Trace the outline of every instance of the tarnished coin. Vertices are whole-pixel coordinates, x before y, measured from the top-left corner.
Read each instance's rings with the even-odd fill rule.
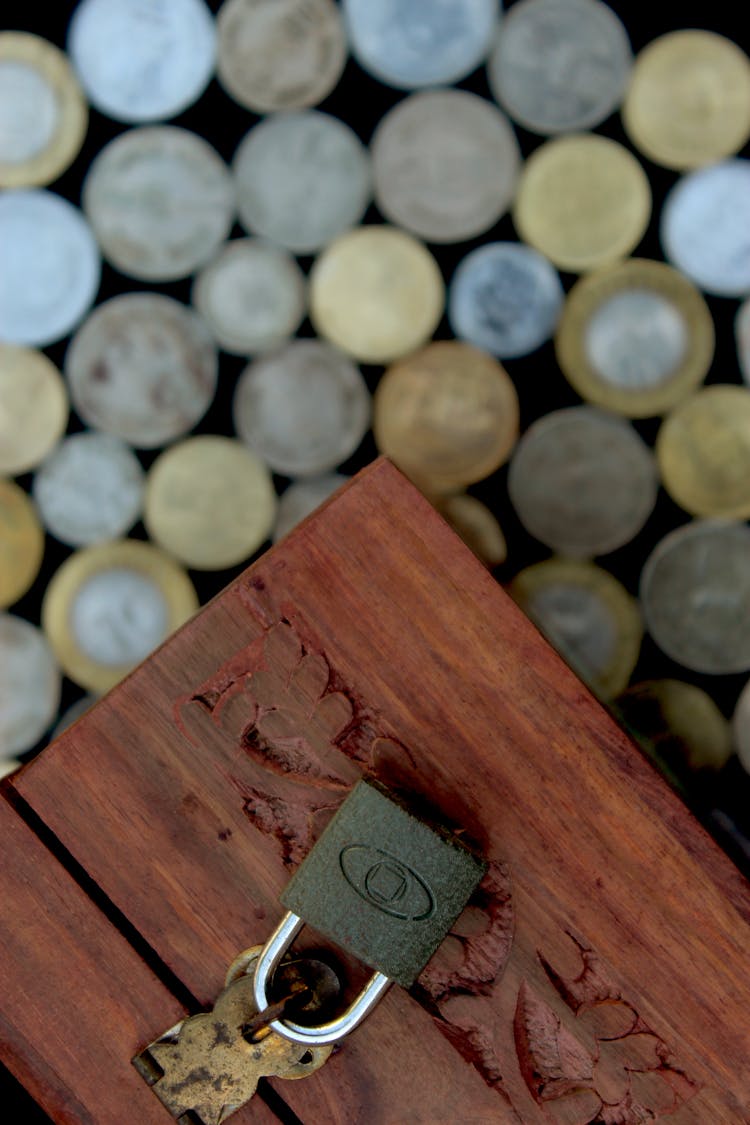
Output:
[[[583,398],[631,418],[662,414],[701,384],[713,359],[715,338],[712,316],[702,296],[688,279],[665,263],[641,259],[629,259],[579,280],[568,295],[555,340],[558,362],[567,379]]]
[[[145,281],[169,281],[183,278],[205,265],[228,235],[235,213],[234,187],[228,169],[214,149],[201,137],[176,126],[153,126],[130,129],[107,144],[95,158],[84,181],[82,197],[84,210],[89,218],[105,257],[124,275]]]
[[[743,689],[737,701],[732,720],[732,732],[734,745],[740,762],[746,771],[750,774],[750,681]]]
[[[90,694],[83,696],[74,703],[65,711],[52,731],[51,740],[55,739],[86,714],[97,700],[97,696]]]
[[[520,167],[520,151],[510,123],[490,102],[464,90],[451,89],[420,92],[401,101],[382,118],[371,141],[376,204],[387,219],[436,244],[466,240],[488,230],[505,213],[513,197]]]
[[[750,299],[748,299],[738,309],[735,320],[735,333],[738,361],[745,383],[750,384]]]
[[[138,448],[154,448],[188,432],[205,413],[214,397],[219,362],[211,336],[199,315],[171,298],[153,293],[122,294],[99,306],[74,337],[65,356],[65,371],[75,409],[87,424],[115,435]]]
[[[637,56],[622,113],[623,123],[632,143],[656,163],[678,170],[694,168],[717,161],[738,152],[750,137],[750,60],[736,43],[711,31],[690,29],[670,32],[650,42]]]
[[[601,699],[609,700],[624,690],[637,663],[642,639],[643,628],[637,603],[611,574],[590,563],[572,560],[550,559],[522,570],[511,582],[509,592],[520,607],[535,623],[564,660]]]
[[[742,524],[713,520],[697,520],[677,529],[661,540],[647,560],[641,575],[640,594],[647,629],[660,649],[676,662],[696,672],[722,675],[750,671],[750,527]]]
[[[669,678],[644,681],[630,687],[616,699],[616,709],[632,734],[668,768],[684,774],[685,769],[720,769],[728,760],[732,751],[730,724],[707,693],[696,685]]]
[[[215,33],[212,15],[203,0],[80,0],[71,20],[67,45],[69,54],[91,103],[102,113],[118,121],[134,124],[166,120],[177,115],[194,103],[203,92],[213,74],[215,54]]]
[[[239,437],[276,472],[292,477],[316,476],[340,465],[357,449],[370,424],[371,400],[367,386],[359,370],[349,358],[319,340],[295,340],[280,350],[249,365],[238,380],[233,403],[234,424]]]
[[[619,105],[624,95],[632,63],[632,54],[626,29],[610,7],[596,0],[522,0],[512,7],[504,19],[487,66],[489,83],[495,97],[511,116],[530,131],[546,135],[592,128],[610,115]]]
[[[22,32],[0,31],[0,188],[17,188],[47,185],[68,168],[80,150],[88,123],[88,109],[83,94],[65,55],[51,43],[34,35]]]
[[[65,673],[75,682],[89,691],[100,694],[110,689],[198,609],[198,601],[194,588],[187,575],[174,561],[152,544],[134,540],[121,540],[92,546],[72,554],[54,574],[48,586],[42,605],[42,624],[53,650]]]
[[[348,481],[350,478],[341,474],[331,473],[305,479],[292,482],[280,497],[272,537],[274,543],[278,542]]]
[[[465,493],[460,493],[440,498],[436,505],[437,509],[446,521],[473,552],[487,567],[492,568],[504,562],[507,556],[507,544],[499,523],[489,508],[476,498]]]
[[[99,251],[91,229],[80,211],[62,197],[44,190],[37,189],[0,192],[0,339],[7,342],[40,347],[45,347],[63,338],[76,326],[93,303],[99,287],[101,268]]]
[[[535,250],[520,243],[498,242],[484,245],[469,253],[459,264],[450,283],[448,299],[448,319],[456,335],[502,359],[521,357],[534,351],[552,336],[563,305],[564,293],[559,276],[549,261]]]
[[[278,347],[296,332],[305,314],[306,306],[306,282],[301,270],[289,253],[278,247],[254,239],[235,239],[225,244],[216,256],[196,278],[192,291],[192,301],[205,320],[220,347],[231,354],[248,355]]]
[[[61,692],[61,674],[48,644],[41,631],[22,618],[0,612],[0,759],[6,759],[32,749],[52,723],[58,708]]]
[[[374,435],[379,450],[386,455],[427,494],[451,493],[488,476],[506,460],[517,438],[519,422],[519,407],[515,387],[503,367],[491,356],[467,344],[457,341],[439,341],[391,366],[382,377],[374,395]]]
[[[441,318],[444,300],[444,286],[437,262],[423,245],[407,233],[388,226],[364,226],[342,235],[317,258],[310,275],[310,316],[317,332],[339,348],[365,363],[385,363],[414,351],[429,339]]]
[[[300,255],[315,252],[341,233],[360,221],[370,201],[372,192],[369,154],[352,129],[339,119],[314,110],[270,116],[252,128],[241,141],[232,164],[237,191],[240,220],[248,231],[262,236]]]
[[[218,14],[218,77],[227,92],[241,105],[258,113],[305,108],[319,103],[332,91],[341,76],[347,58],[347,44],[342,18],[337,4],[330,0],[225,0]]]
[[[39,352],[0,341],[0,474],[15,475],[23,473],[40,463],[55,445],[66,428],[69,412],[68,397],[64,382],[57,369],[46,356]]]
[[[0,479],[0,607],[6,607],[18,601],[32,585],[40,569],[44,551],[44,533],[33,505],[25,491],[12,481]]]
[[[276,512],[276,498],[269,470],[255,454],[236,440],[223,436],[201,435],[183,441],[162,453],[153,464],[147,479],[144,522],[151,538],[168,552],[190,567],[200,570],[220,570],[237,565],[254,553],[270,535]]]
[[[647,227],[651,211],[651,193],[648,178],[635,157],[622,145],[605,137],[592,134],[573,134],[548,141],[533,152],[522,169],[513,214],[514,222],[520,237],[544,254],[561,269],[573,272],[584,272],[612,262],[629,254],[641,239]]]

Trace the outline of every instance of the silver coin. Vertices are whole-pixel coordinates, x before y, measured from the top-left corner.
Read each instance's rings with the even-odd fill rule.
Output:
[[[13,615],[2,613],[0,617],[0,759],[11,758],[32,748],[50,726],[58,710],[61,691],[61,673],[43,633],[27,621]]]
[[[735,334],[739,366],[745,383],[750,384],[750,298],[740,306],[735,319]]]
[[[503,359],[526,356],[552,337],[562,309],[564,293],[558,273],[549,261],[537,251],[520,243],[499,242],[486,244],[469,253],[459,264],[450,283],[448,295],[448,318],[455,335]]]
[[[232,180],[226,165],[205,139],[174,125],[130,129],[106,145],[93,161],[83,185],[83,206],[106,258],[124,275],[146,281],[170,281],[185,277],[207,263],[226,238],[234,218],[235,202]]]
[[[220,347],[231,354],[249,355],[278,347],[294,334],[304,317],[306,308],[306,283],[304,275],[291,255],[281,248],[254,239],[235,239],[224,245],[216,256],[195,279],[192,292],[192,301],[205,320]]]
[[[522,437],[511,460],[508,479],[509,496],[523,525],[534,537],[562,555],[573,558],[589,558],[615,550],[632,539],[640,531],[654,508],[658,489],[658,474],[653,454],[629,423],[594,407],[580,406],[552,412],[536,421]]]
[[[697,672],[720,675],[750,670],[750,527],[742,524],[710,520],[697,520],[670,533],[656,547],[647,560],[641,575],[640,594],[647,628],[659,648],[678,663]]]
[[[683,362],[689,345],[689,328],[680,309],[665,296],[648,289],[633,289],[614,294],[600,303],[584,327],[584,345],[588,360],[605,382],[623,389],[650,389],[668,382]]]
[[[431,242],[444,243],[461,241],[484,232],[496,223],[512,202],[520,168],[520,152],[511,124],[490,102],[467,91],[451,89],[420,92],[401,101],[381,119],[371,142],[376,203],[385,217]]]
[[[205,89],[213,73],[215,56],[215,29],[211,12],[202,0],[82,0],[74,12],[69,28],[67,50],[90,102],[102,113],[118,121],[135,124],[169,119],[193,104]]]
[[[72,340],[64,360],[73,406],[88,425],[115,435],[138,448],[154,448],[188,432],[204,414],[214,398],[219,362],[211,336],[199,315],[171,298],[157,294],[135,293],[118,296],[97,307]]]
[[[101,263],[98,249],[90,227],[81,212],[66,200],[50,191],[38,190],[2,191],[0,199],[0,339],[10,343],[45,347],[63,338],[77,325],[94,302],[100,283]]]
[[[742,297],[750,292],[750,159],[730,159],[692,172],[680,179],[666,196],[661,219],[661,240],[666,258],[707,293],[727,297]]]
[[[361,220],[372,196],[369,155],[353,131],[339,119],[313,110],[273,115],[250,130],[239,145],[233,163],[240,219],[245,228],[299,254],[313,253]]]
[[[57,738],[89,711],[92,706],[97,702],[97,696],[89,694],[82,697],[70,706],[63,714],[54,728],[50,737],[52,741]]]
[[[746,771],[750,774],[750,680],[743,689],[738,698],[732,719],[732,730],[734,746],[740,762]]]
[[[315,340],[296,340],[277,352],[257,360],[247,367],[238,381],[233,404],[234,424],[239,437],[275,471],[293,478],[320,475],[341,464],[357,449],[370,424],[371,400],[364,378],[351,360],[325,343]]]
[[[400,89],[411,89],[458,82],[476,68],[489,53],[500,15],[499,0],[351,0],[343,0],[344,14],[353,53],[363,68],[380,81]]]
[[[532,132],[549,135],[592,128],[610,115],[622,101],[632,66],[632,53],[626,29],[611,8],[597,0],[522,0],[511,8],[502,25],[487,65],[489,83],[494,95],[510,116]]]
[[[556,650],[587,684],[593,684],[610,669],[616,657],[620,643],[620,623],[612,609],[595,588],[560,578],[534,592],[523,608]]]
[[[169,631],[169,610],[162,589],[144,573],[119,566],[94,573],[79,586],[70,608],[70,628],[79,650],[95,664],[105,667],[131,666],[142,660],[164,640]]]
[[[34,476],[32,494],[43,524],[58,539],[74,548],[119,537],[129,531],[142,512],[145,475],[138,459],[126,444],[112,434],[89,432],[72,435],[64,440],[44,462]]]
[[[314,511],[350,478],[341,474],[333,473],[292,482],[280,497],[272,537],[274,543],[279,541],[304,519]]]

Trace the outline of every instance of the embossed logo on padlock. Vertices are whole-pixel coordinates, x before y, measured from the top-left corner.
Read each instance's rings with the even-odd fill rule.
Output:
[[[434,896],[426,881],[412,868],[387,852],[366,844],[350,844],[343,848],[338,858],[343,875],[359,896],[371,905],[393,917],[415,921],[427,919],[433,914],[435,907]]]

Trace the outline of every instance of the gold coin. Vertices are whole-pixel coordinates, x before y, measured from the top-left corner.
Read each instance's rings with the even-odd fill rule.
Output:
[[[12,481],[0,480],[0,607],[10,606],[22,597],[33,583],[40,569],[44,551],[45,536],[34,506],[25,491]]]
[[[162,547],[192,568],[203,570],[219,570],[239,564],[253,554],[269,536],[275,519],[277,502],[269,469],[256,455],[237,440],[222,436],[198,435],[174,445],[159,456],[149,472],[146,488],[144,521],[150,536]]]
[[[656,163],[675,170],[686,170],[717,161],[739,151],[750,136],[750,59],[733,41],[707,30],[680,30],[661,36],[646,46],[636,58],[629,89],[622,110],[623,123],[632,143]]]
[[[120,540],[86,548],[71,555],[54,574],[47,588],[42,605],[42,625],[55,655],[66,674],[85,689],[98,694],[109,690],[198,609],[198,600],[194,587],[181,567],[152,544],[134,540]]]
[[[488,354],[463,342],[441,341],[429,345],[417,353],[391,366],[382,377],[374,395],[374,437],[379,450],[386,455],[427,494],[451,493],[491,474],[506,460],[518,437],[519,409],[515,387],[502,365]]]
[[[647,176],[636,158],[623,145],[602,136],[590,134],[574,134],[553,139],[540,146],[527,160],[522,171],[512,217],[520,238],[544,254],[559,268],[572,272],[584,272],[612,262],[629,254],[638,243],[646,230],[651,212],[651,192]]]
[[[56,367],[42,353],[28,348],[0,342],[0,474],[17,475],[37,466],[54,447],[64,432],[69,414],[69,402],[64,382]]]
[[[476,498],[465,493],[461,493],[441,498],[436,505],[438,511],[475,555],[489,568],[499,566],[507,558],[507,544],[499,523],[489,508]]]
[[[52,44],[38,36],[22,32],[0,32],[0,187],[15,188],[46,185],[54,180],[68,168],[80,150],[88,123],[88,108],[83,93],[65,54]]]
[[[573,286],[564,305],[555,340],[558,363],[569,382],[584,399],[632,418],[662,414],[695,389],[705,377],[713,358],[715,338],[713,322],[708,306],[695,286],[683,275],[665,263],[631,258],[582,278]]]
[[[697,686],[674,679],[655,679],[635,684],[619,696],[616,702],[616,709],[621,719],[635,736],[658,761],[679,774],[688,769],[720,769],[732,754],[732,741],[730,724],[707,693]]]
[[[656,442],[656,454],[664,486],[676,503],[694,516],[721,517],[744,520],[750,517],[750,389],[734,385],[711,385],[695,393],[675,408],[662,423]]]
[[[386,363],[413,352],[430,338],[441,317],[444,304],[444,284],[436,261],[423,244],[412,236],[396,228],[383,225],[359,227],[338,237],[323,251],[314,264],[310,276],[310,317],[318,334],[360,361],[370,363]]]

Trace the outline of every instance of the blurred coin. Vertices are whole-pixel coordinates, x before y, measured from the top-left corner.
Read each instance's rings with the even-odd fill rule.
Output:
[[[68,34],[68,52],[91,102],[100,112],[120,122],[137,123],[160,121],[176,116],[195,102],[205,89],[213,73],[215,53],[215,33],[212,15],[203,0],[81,0],[74,12]]]
[[[364,226],[342,235],[317,258],[310,275],[310,315],[317,333],[362,362],[384,363],[414,351],[431,336],[442,315],[444,299],[443,281],[436,261],[424,245],[405,232],[387,226]]]
[[[204,414],[215,396],[218,362],[213,342],[204,323],[196,313],[171,298],[153,293],[130,293],[113,298],[98,307],[72,339],[65,358],[65,370],[74,407],[87,424],[113,434],[139,448],[154,448],[189,431]]]
[[[108,143],[96,156],[83,183],[82,203],[106,258],[124,275],[146,281],[169,281],[183,278],[207,263],[227,236],[235,213],[234,189],[228,169],[214,149],[204,139],[184,129],[172,126],[131,128]]]
[[[33,497],[45,527],[60,541],[74,547],[85,546],[101,541],[117,538],[128,532],[140,515],[143,500],[144,474],[137,456],[119,439],[107,433],[86,432],[72,435],[64,440],[36,472],[33,483]]]
[[[373,431],[378,448],[428,494],[450,493],[486,477],[506,460],[518,436],[519,410],[515,387],[503,367],[489,355],[467,344],[457,341],[439,341],[389,367],[375,391]]]
[[[88,694],[83,696],[70,706],[63,714],[57,723],[52,732],[50,741],[56,739],[65,731],[86,714],[97,700],[97,695]]]
[[[555,340],[558,362],[567,379],[583,398],[629,417],[645,417],[663,413],[696,388],[706,375],[713,357],[715,337],[712,316],[703,298],[689,280],[665,263],[640,259],[629,259],[579,280],[568,294]]]
[[[750,292],[750,159],[733,159],[691,172],[679,180],[667,195],[661,215],[660,233],[665,256],[707,293],[727,297],[742,297]]]
[[[276,512],[276,499],[269,471],[257,456],[236,440],[223,436],[200,435],[181,442],[162,453],[153,464],[147,479],[144,522],[151,538],[164,549],[190,567],[201,570],[218,570],[237,565],[254,553],[270,535]]]
[[[42,605],[42,625],[63,670],[72,680],[89,691],[99,694],[109,690],[198,609],[198,600],[190,579],[174,561],[151,544],[131,539],[93,545],[71,555],[60,567],[50,580]]]
[[[296,332],[305,314],[306,304],[306,284],[304,276],[293,258],[281,248],[251,239],[235,239],[225,244],[214,259],[196,277],[192,292],[192,301],[207,323],[220,347],[231,354],[248,355],[277,347]]]
[[[25,491],[12,481],[0,479],[0,607],[6,607],[18,601],[32,585],[40,569],[44,551],[44,533],[33,505]]]
[[[448,299],[448,319],[456,335],[502,359],[522,357],[535,350],[551,337],[563,305],[564,293],[558,274],[549,261],[536,251],[520,243],[497,242],[484,245],[469,253],[459,264],[450,283]]]
[[[305,108],[319,103],[334,89],[342,73],[347,58],[347,43],[339,7],[331,0],[225,0],[218,13],[218,77],[227,92],[241,105],[258,113]]]
[[[464,542],[487,567],[492,568],[504,562],[507,556],[507,545],[499,523],[489,508],[476,498],[465,493],[460,493],[440,498],[436,505],[438,511]]]
[[[15,188],[45,185],[54,180],[68,168],[80,150],[88,123],[88,109],[81,90],[65,55],[54,45],[34,35],[21,32],[0,31],[0,188]]]
[[[342,120],[314,110],[269,116],[251,129],[239,144],[232,166],[237,190],[240,219],[245,228],[299,254],[309,254],[326,245],[337,235],[360,221],[369,203],[372,191],[369,155],[355,133]]]
[[[287,534],[349,480],[348,476],[335,473],[331,473],[315,477],[293,481],[282,494],[279,500],[277,514],[272,536],[273,542],[277,542]]]
[[[732,731],[734,744],[740,762],[746,771],[750,774],[750,682],[747,683],[741,692],[737,701],[732,720]]]
[[[737,312],[735,320],[735,334],[739,366],[745,383],[750,384],[750,299],[744,301]]]
[[[434,243],[458,242],[480,234],[495,224],[513,199],[520,166],[520,151],[510,123],[490,102],[464,90],[450,89],[417,93],[397,103],[381,120],[371,140],[376,203],[387,219]]]
[[[11,775],[12,774],[21,767],[22,763],[18,760],[12,758],[4,760],[0,759],[0,780]]]
[[[740,150],[750,136],[750,61],[738,45],[722,36],[706,30],[679,30],[665,34],[649,43],[637,56],[622,113],[623,123],[632,143],[656,163],[677,170],[693,168],[719,160]]]
[[[520,237],[544,254],[559,268],[573,272],[585,272],[628,255],[641,239],[647,227],[651,211],[651,191],[646,174],[634,156],[623,146],[603,136],[577,134],[554,139],[537,148],[526,161],[521,173],[513,214],[514,223]]]
[[[27,348],[0,342],[0,474],[18,475],[40,463],[57,442],[65,429],[69,413],[68,397],[64,382],[58,370],[45,355]]]
[[[591,128],[604,120],[618,107],[624,94],[632,63],[632,55],[626,30],[614,12],[599,0],[523,0],[512,7],[503,22],[487,66],[489,83],[495,97],[511,116],[530,131],[541,134],[551,134]]]
[[[522,523],[530,534],[560,554],[575,558],[587,558],[611,552],[636,537],[654,509],[658,487],[657,469],[651,451],[628,422],[592,407],[581,406],[555,411],[538,419],[523,435],[511,461],[508,478],[509,497]]]
[[[40,630],[25,620],[13,615],[0,613],[0,738],[0,759],[10,758],[33,748],[51,724],[58,709],[61,691],[61,675],[49,645]]]
[[[0,196],[0,338],[6,342],[43,347],[62,339],[75,327],[93,303],[99,286],[101,267],[99,252],[90,228],[80,211],[66,200],[47,190],[3,191]]]
[[[618,697],[616,703],[620,716],[639,740],[645,742],[667,766],[681,772],[685,769],[719,769],[726,763],[732,752],[730,725],[709,695],[697,686],[674,679],[655,679],[634,684]]]
[[[591,563],[570,560],[550,559],[523,569],[511,582],[509,591],[522,610],[531,618],[566,662],[601,699],[611,699],[624,689],[637,662],[642,638],[642,624],[636,601],[612,575]]]
[[[750,671],[750,528],[745,525],[714,520],[692,522],[668,534],[656,547],[647,560],[641,575],[640,594],[647,628],[659,648],[677,663],[698,672],[719,675]]]

